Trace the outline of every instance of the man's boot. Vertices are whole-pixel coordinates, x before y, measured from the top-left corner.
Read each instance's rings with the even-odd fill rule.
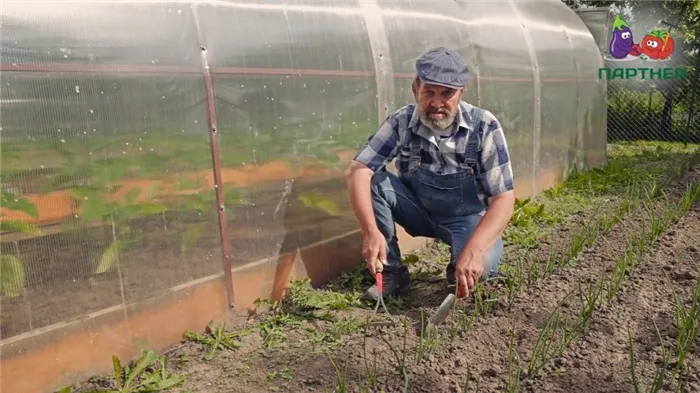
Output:
[[[455,285],[456,281],[455,267],[452,263],[447,266],[446,273],[446,277],[449,285]]]
[[[405,266],[398,268],[385,268],[382,273],[383,279],[383,295],[385,299],[390,296],[398,296],[406,293],[410,286],[410,278],[408,270]],[[368,300],[375,301],[378,299],[378,293],[376,284],[368,288],[363,297]]]

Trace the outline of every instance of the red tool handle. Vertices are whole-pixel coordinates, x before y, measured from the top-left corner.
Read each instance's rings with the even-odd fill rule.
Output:
[[[376,281],[377,289],[379,294],[383,293],[383,284],[382,273],[378,272],[377,274],[376,272]]]

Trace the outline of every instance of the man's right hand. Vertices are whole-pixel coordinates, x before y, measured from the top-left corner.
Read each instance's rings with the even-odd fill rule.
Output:
[[[387,245],[386,240],[381,232],[377,229],[369,232],[363,235],[363,249],[362,253],[368,267],[372,275],[376,275],[378,266],[387,265]]]

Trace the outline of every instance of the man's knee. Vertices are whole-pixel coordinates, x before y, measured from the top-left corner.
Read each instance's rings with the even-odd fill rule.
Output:
[[[504,249],[502,238],[499,237],[493,246],[488,250],[484,256],[484,273],[482,277],[487,278],[496,274],[497,274],[502,260]]]
[[[393,191],[394,187],[394,182],[397,178],[393,173],[386,171],[381,171],[374,174],[371,179],[371,191],[373,197],[379,197],[385,200],[387,191]]]

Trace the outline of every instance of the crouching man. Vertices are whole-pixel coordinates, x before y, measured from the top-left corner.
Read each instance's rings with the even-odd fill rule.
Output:
[[[372,274],[376,274],[375,263],[383,263],[384,296],[403,295],[410,285],[408,270],[402,265],[395,224],[401,225],[410,235],[440,239],[450,245],[451,257],[446,273],[448,284],[458,284],[458,297],[467,296],[476,283],[498,272],[503,249],[502,234],[513,213],[515,201],[510,156],[501,124],[492,113],[462,101],[469,71],[457,52],[444,48],[436,48],[427,52],[416,61],[416,77],[411,85],[416,102],[405,106],[389,116],[358,152],[346,173],[346,181],[352,205],[363,234],[363,255]],[[377,287],[372,285],[365,294],[368,299],[377,300]],[[398,176],[386,170],[386,165],[395,158]]]

